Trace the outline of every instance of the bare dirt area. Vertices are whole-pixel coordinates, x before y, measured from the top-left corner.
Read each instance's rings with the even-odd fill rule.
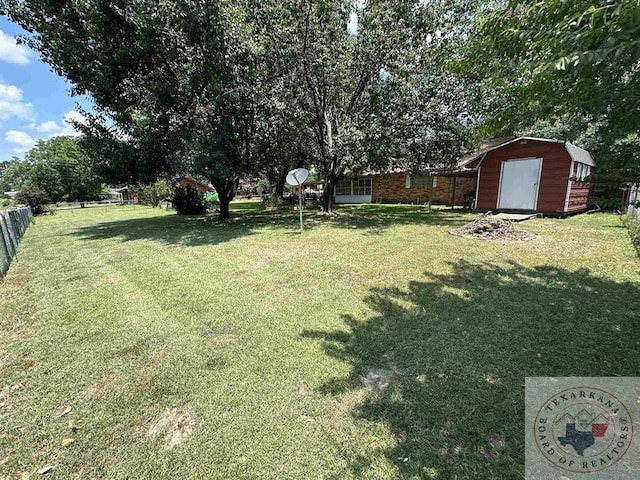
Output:
[[[161,450],[168,450],[178,446],[185,442],[192,433],[196,423],[196,416],[189,404],[165,409],[157,418],[149,421],[146,433],[146,438],[150,440],[154,440],[162,436]]]

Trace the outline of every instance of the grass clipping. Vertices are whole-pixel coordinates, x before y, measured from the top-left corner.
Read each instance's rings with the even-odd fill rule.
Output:
[[[471,222],[459,228],[448,231],[450,234],[463,237],[498,241],[502,240],[511,241],[527,241],[536,239],[537,235],[530,232],[519,230],[515,230],[511,222],[494,217],[487,214],[482,214],[477,217]]]

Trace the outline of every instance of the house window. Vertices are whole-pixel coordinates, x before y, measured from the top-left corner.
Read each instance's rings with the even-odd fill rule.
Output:
[[[576,165],[576,170],[574,176],[577,181],[584,181],[584,179],[590,175],[590,166],[584,164],[578,163]]]
[[[435,176],[425,175],[411,175],[411,188],[435,188],[437,185],[437,181]]]
[[[357,195],[371,195],[371,178],[361,178],[363,179],[358,179],[357,184],[357,188],[355,192],[353,192]]]
[[[351,180],[349,179],[343,179],[339,180],[335,188],[335,195],[352,195],[351,186]]]

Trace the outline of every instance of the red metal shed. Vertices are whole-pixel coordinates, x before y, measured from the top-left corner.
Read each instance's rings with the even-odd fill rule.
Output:
[[[492,210],[534,212],[556,215],[562,215],[579,212],[586,209],[594,186],[589,177],[597,165],[589,152],[564,141],[527,137],[517,137],[479,153],[465,163],[464,168],[477,170],[475,204],[477,209],[483,211]]]

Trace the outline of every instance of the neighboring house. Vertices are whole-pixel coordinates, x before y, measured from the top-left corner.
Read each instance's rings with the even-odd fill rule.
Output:
[[[499,144],[474,154],[460,166],[464,169],[476,171],[476,182],[475,207],[481,211],[509,211],[538,212],[550,215],[563,215],[580,212],[586,210],[594,187],[590,177],[596,167],[596,163],[588,151],[564,141],[529,137],[520,137],[506,140]]]
[[[15,200],[17,196],[20,192],[18,191],[11,191],[7,192],[4,192],[4,196],[12,200]]]
[[[183,176],[176,178],[176,182],[180,185],[185,186],[190,186],[196,188],[203,193],[214,192],[215,188],[210,184],[206,184],[198,181],[190,177]]]
[[[113,189],[108,192],[109,200],[113,200],[126,203],[130,203],[134,201],[134,196],[128,187],[123,187],[119,188]]]
[[[321,195],[323,191],[323,182],[319,181],[314,181],[312,182],[305,182],[303,185],[303,192],[309,194],[316,193],[317,195]],[[299,186],[293,186],[292,189],[293,193],[297,195],[299,194]]]

